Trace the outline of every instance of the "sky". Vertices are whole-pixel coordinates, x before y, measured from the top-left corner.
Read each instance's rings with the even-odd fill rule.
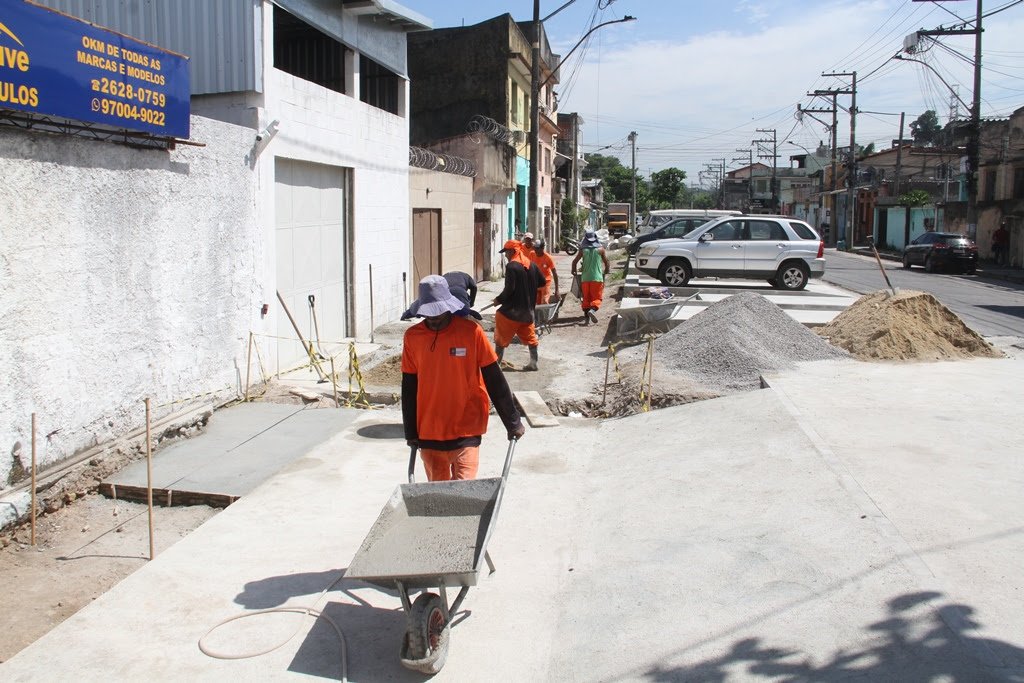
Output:
[[[903,46],[904,37],[916,30],[955,26],[974,19],[976,4],[973,0],[918,1],[914,0],[576,0],[544,23],[554,53],[567,54],[591,26],[631,15],[637,20],[598,28],[562,65],[557,93],[560,113],[579,112],[584,122],[583,151],[615,155],[629,167],[632,157],[627,135],[636,130],[637,171],[642,177],[671,166],[685,170],[689,184],[699,184],[702,171],[716,159],[725,159],[726,171],[746,165],[749,152],[771,154],[771,147],[758,149],[751,141],[776,136],[780,166],[790,166],[789,157],[830,142],[830,131],[808,114],[798,117],[797,108],[828,109],[832,100],[806,94],[815,90],[850,89],[851,77],[826,77],[821,74],[857,72],[856,144],[885,149],[899,136],[900,111],[906,114],[904,136],[909,138],[909,124],[928,109],[936,110],[941,124],[949,120],[953,101],[961,118],[967,116],[973,93],[974,36],[944,36],[914,57],[931,66],[891,59]],[[982,117],[1005,117],[1024,104],[1024,4],[1020,0],[983,0],[983,24]],[[509,12],[518,22],[532,19],[533,0],[398,0],[400,4],[429,18],[435,28],[473,24]],[[849,95],[839,95],[838,146],[850,145]],[[566,0],[541,0],[541,17],[557,11]],[[828,124],[832,114],[814,114]]]

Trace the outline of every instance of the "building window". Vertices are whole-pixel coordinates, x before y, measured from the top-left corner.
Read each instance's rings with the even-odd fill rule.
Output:
[[[1013,193],[1013,199],[1024,199],[1024,167],[1014,168]]]
[[[347,50],[343,45],[279,7],[273,6],[273,45],[274,67],[301,79],[312,82],[339,93],[345,93],[345,61]]]
[[[362,102],[397,115],[398,113],[399,88],[403,80],[396,74],[365,56],[361,54],[360,67],[360,98]]]
[[[510,112],[512,124],[517,125],[520,123],[519,112],[519,89],[516,82],[512,80],[510,91]]]
[[[996,170],[990,170],[984,172],[984,188],[983,201],[993,201],[995,198],[996,174]]]

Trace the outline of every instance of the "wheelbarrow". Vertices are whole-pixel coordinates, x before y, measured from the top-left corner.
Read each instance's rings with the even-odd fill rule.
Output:
[[[407,484],[398,485],[350,563],[345,576],[388,589],[397,589],[406,617],[406,630],[400,650],[401,664],[407,668],[434,675],[444,667],[449,647],[451,622],[471,587],[475,585],[485,562],[491,574],[496,570],[486,549],[507,481],[516,443],[514,438],[509,444],[501,477],[479,479],[415,483],[416,447],[411,448]],[[456,598],[449,604],[447,588],[460,587]],[[410,593],[416,590],[423,591],[412,601]]]

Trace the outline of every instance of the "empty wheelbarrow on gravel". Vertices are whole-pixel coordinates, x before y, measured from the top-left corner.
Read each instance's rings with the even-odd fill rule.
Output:
[[[397,487],[370,530],[346,571],[346,578],[362,580],[387,589],[397,588],[405,612],[407,625],[400,652],[401,663],[407,668],[429,674],[438,673],[445,664],[449,645],[451,621],[471,587],[476,584],[484,562],[493,573],[494,566],[486,550],[508,477],[516,441],[510,440],[501,478],[415,483],[416,447],[411,450],[407,484]],[[448,604],[447,588],[461,587],[455,600]],[[418,589],[422,591],[413,602],[409,593]]]

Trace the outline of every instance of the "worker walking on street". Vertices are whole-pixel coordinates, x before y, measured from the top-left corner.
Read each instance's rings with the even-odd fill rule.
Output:
[[[584,316],[584,325],[598,322],[596,314],[602,302],[605,276],[609,273],[610,265],[604,250],[594,230],[587,230],[583,239],[580,244],[580,249],[571,264],[571,271],[573,276],[577,276],[577,267],[582,259],[581,278],[581,305]]]
[[[488,423],[490,399],[506,429],[510,440],[520,438],[525,432],[510,389],[498,364],[498,357],[481,327],[464,316],[467,306],[450,292],[447,281],[442,276],[430,275],[419,283],[419,297],[410,307],[411,314],[425,319],[407,330],[404,337],[401,363],[402,375],[402,412],[405,437],[410,446],[418,447],[429,481],[476,478],[479,462],[479,445]]]
[[[524,237],[523,244],[527,257],[537,266],[544,278],[539,288],[536,303],[540,305],[549,304],[552,292],[550,285],[554,284],[554,293],[557,298],[559,291],[558,277],[553,258],[545,250],[545,241],[541,238],[535,239],[527,232],[528,239]]]
[[[504,350],[516,336],[529,348],[530,362],[522,369],[530,371],[537,371],[539,357],[538,346],[539,342],[534,325],[534,314],[537,298],[537,291],[543,280],[543,275],[524,253],[522,244],[514,240],[508,240],[501,251],[508,260],[503,290],[493,301],[499,307],[495,315],[495,327],[494,340],[499,361],[503,359]]]
[[[997,230],[992,234],[992,249],[993,259],[996,265],[1004,265],[1008,264],[1008,254],[1009,234],[1006,228],[1005,223],[1001,223]]]

